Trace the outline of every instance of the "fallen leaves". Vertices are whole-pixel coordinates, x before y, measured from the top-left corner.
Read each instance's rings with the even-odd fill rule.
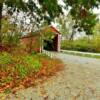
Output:
[[[5,90],[10,88],[14,94],[18,89],[28,88],[28,87],[37,85],[38,83],[41,84],[48,79],[48,77],[52,76],[53,75],[57,72],[61,70],[62,70],[64,65],[63,64],[60,60],[56,59],[49,59],[51,58],[45,59],[45,57],[41,57],[40,59],[41,67],[39,70],[39,71],[33,73],[29,73],[25,78],[21,79],[19,77],[17,73],[18,72],[11,72],[13,68],[14,65],[12,64],[8,64],[7,68],[6,70],[8,71],[1,71],[0,69],[1,74],[0,72],[0,80],[2,80],[6,79],[8,77],[11,77],[11,81],[10,78],[9,79],[9,81],[8,79],[6,83],[6,81],[1,84],[1,81],[0,82],[0,92],[4,92]],[[44,100],[47,100],[48,96],[44,94],[43,95]],[[39,80],[41,81],[36,81]]]

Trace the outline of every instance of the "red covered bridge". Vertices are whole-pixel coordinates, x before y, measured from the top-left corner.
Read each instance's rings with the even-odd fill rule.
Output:
[[[51,51],[60,51],[60,43],[61,35],[59,31],[55,28],[52,26],[49,26],[45,27],[41,29],[30,34],[24,36],[20,39],[20,43],[22,44],[24,49],[29,52],[35,51],[36,52],[42,52],[43,48],[44,49]],[[47,33],[47,36],[51,34],[53,34],[53,38],[50,40],[49,38],[49,40],[45,38],[46,39],[42,38],[43,34],[44,34]]]

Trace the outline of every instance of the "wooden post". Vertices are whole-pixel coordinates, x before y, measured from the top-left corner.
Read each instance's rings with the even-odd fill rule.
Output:
[[[58,39],[57,44],[58,42],[57,51],[60,52],[61,42],[61,36],[62,35],[58,34]]]
[[[43,51],[43,38],[41,34],[40,36],[40,53],[44,52]]]

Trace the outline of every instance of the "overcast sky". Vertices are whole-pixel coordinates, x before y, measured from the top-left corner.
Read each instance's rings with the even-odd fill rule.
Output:
[[[96,15],[97,13],[99,20],[100,18],[100,5],[99,8],[94,8],[93,11]],[[58,0],[58,3],[61,5],[65,5],[63,1],[64,0]],[[64,10],[65,14],[66,13],[69,12]]]
[[[93,12],[98,15],[99,21],[100,19],[100,5],[98,9],[96,8],[94,8]]]
[[[94,8],[93,12],[98,15],[99,20],[100,18],[100,5],[98,9],[96,8]],[[63,1],[64,0],[58,0],[58,2],[59,4],[64,6],[65,5]],[[67,14],[68,12],[67,10],[66,12],[63,8],[64,13]],[[29,0],[22,0],[26,2]],[[33,0],[36,2],[37,2],[37,0]]]

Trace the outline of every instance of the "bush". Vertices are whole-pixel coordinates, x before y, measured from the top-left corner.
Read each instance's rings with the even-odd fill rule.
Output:
[[[99,52],[100,54],[100,37],[95,37],[92,41],[93,51],[95,52]]]
[[[13,73],[17,72],[18,76],[22,78],[23,78],[28,74],[36,72],[40,69],[41,65],[38,57],[36,54],[32,55],[34,54],[30,55],[24,55],[26,56],[20,55],[21,56],[17,55],[15,56],[10,54],[6,52],[2,52],[1,54],[0,52],[0,70],[5,71],[9,73],[15,72]],[[12,65],[13,67],[14,68],[10,68],[10,72],[9,69],[9,65]]]
[[[68,41],[66,40],[67,41],[62,41],[61,46],[62,49],[68,50],[72,50],[86,52],[93,52],[100,53],[100,38],[94,38],[90,40],[90,41],[86,39],[75,40],[73,41]]]
[[[35,80],[37,79],[45,76],[46,77],[52,75],[57,71],[61,69],[59,68],[62,68],[63,63],[58,60],[52,59],[45,55],[39,54],[38,55],[33,53],[32,55],[27,54],[23,55],[19,54],[13,55],[9,53],[3,52],[0,54],[0,89],[1,87],[0,93],[3,89],[3,91],[8,91],[9,93],[9,89],[13,89],[14,87],[18,87],[22,85],[26,87],[29,86],[31,86],[35,84]],[[2,67],[5,69],[1,70],[1,65],[6,65],[4,66]],[[2,62],[1,60],[2,58]]]
[[[62,49],[69,50],[73,49],[72,43],[68,41],[62,41],[61,46]]]
[[[5,34],[7,35],[3,34],[2,39],[2,44],[14,45],[15,46],[19,45],[19,41],[20,33],[9,33]]]
[[[0,52],[0,66],[4,66],[4,68],[7,64],[11,63],[11,55],[6,52],[2,52],[1,54]]]
[[[73,50],[79,51],[88,52],[86,51],[91,52],[92,51],[91,44],[92,43],[90,43],[86,40],[77,40],[72,43],[73,45]]]
[[[21,78],[25,78],[26,74],[27,76],[28,70],[27,72],[27,67],[25,67],[25,66],[21,64],[18,64],[14,66],[14,72],[18,72],[17,73],[20,79]]]
[[[30,70],[32,72],[38,71],[41,65],[38,59],[33,59],[33,56],[29,55],[24,58],[23,59],[26,64],[27,64],[28,70]]]
[[[37,71],[39,70],[41,65],[39,61],[38,60],[34,60],[36,61],[33,61],[34,65],[34,70]]]

